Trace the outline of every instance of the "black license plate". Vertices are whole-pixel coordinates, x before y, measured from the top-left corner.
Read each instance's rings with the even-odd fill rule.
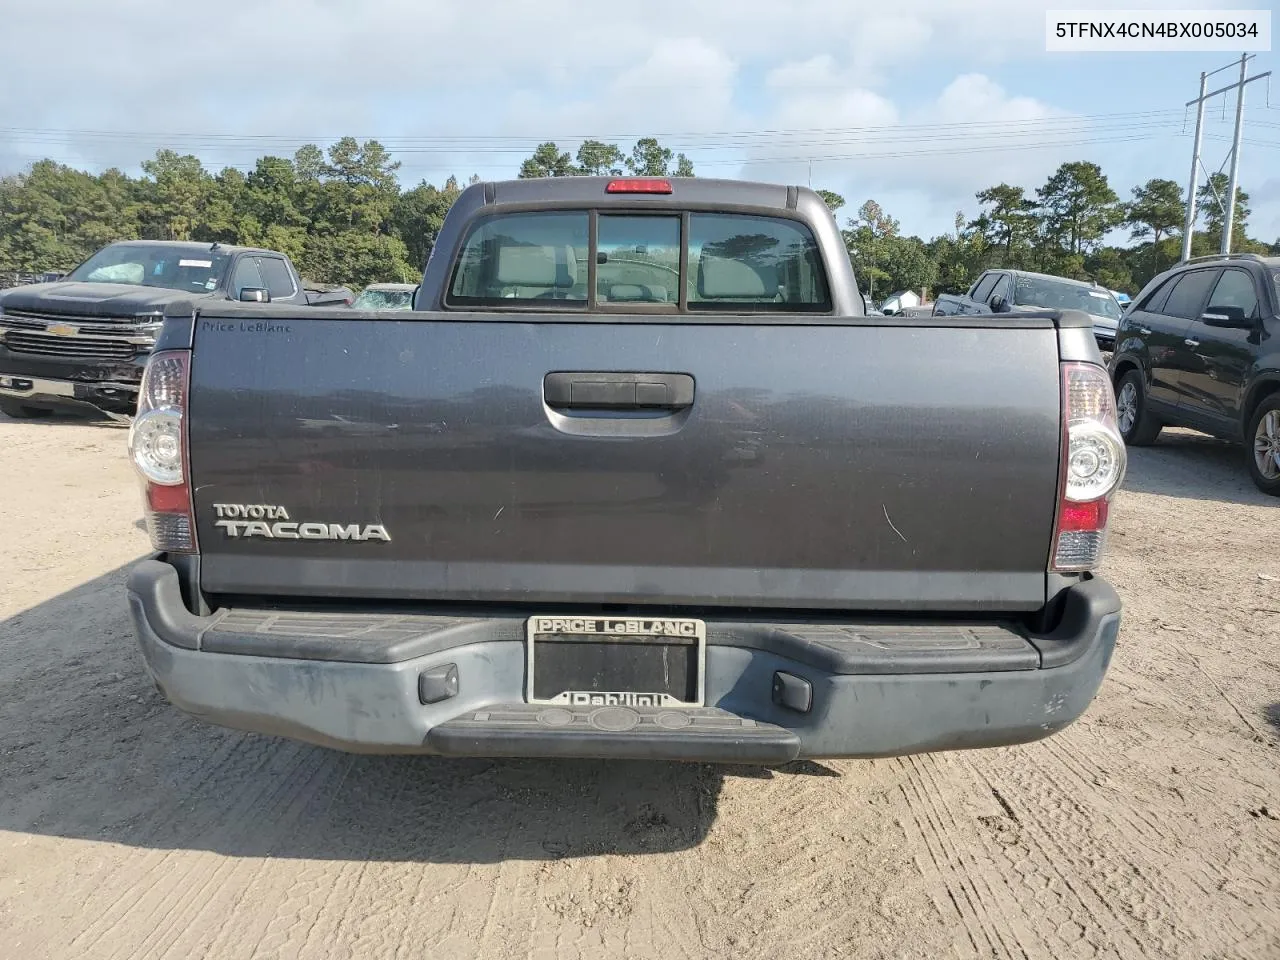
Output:
[[[706,634],[704,621],[686,618],[531,616],[527,624],[527,702],[575,706],[604,706],[667,707],[702,706],[704,702]]]

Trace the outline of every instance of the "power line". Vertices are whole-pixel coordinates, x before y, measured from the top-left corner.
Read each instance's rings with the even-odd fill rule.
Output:
[[[1115,131],[1172,129],[1172,118],[1164,122],[1144,118],[1157,112],[1132,113],[1133,122],[1111,120],[1090,125],[1077,118],[1054,118],[1050,120],[989,122],[857,128],[829,128],[827,137],[805,137],[803,131],[782,131],[703,136],[686,142],[667,139],[668,147],[699,152],[740,151],[784,145],[796,150],[846,144],[881,144],[965,141],[1038,137],[1055,134],[1063,135],[1092,134]],[[537,138],[389,137],[380,142],[393,154],[524,154],[541,141]],[[274,149],[296,149],[316,138],[294,140],[282,137],[214,135],[167,135],[166,148],[182,150],[215,150],[221,153],[252,152]],[[101,148],[110,145],[152,145],[145,136],[166,137],[158,134],[57,131],[10,127],[26,145],[70,146],[83,153],[85,147]]]
[[[907,150],[821,156],[763,157],[729,160],[698,161],[700,166],[796,162],[823,162],[866,159],[899,159],[915,157],[942,155],[959,155],[980,153],[1045,149],[1101,144],[1133,142],[1150,142],[1150,136],[1132,136],[1093,138],[1073,138],[1066,140],[1025,144],[1000,143],[969,147],[951,147],[939,149]]]
[[[761,156],[729,159],[699,160],[698,167],[704,167],[866,160],[899,159],[944,155],[968,155],[984,153],[1052,149],[1136,142],[1151,142],[1150,135],[1132,135],[1089,138],[1073,137],[1065,139],[1032,143],[1010,143],[1006,141],[968,146],[905,150],[893,150],[838,154],[816,155]],[[509,170],[509,164],[483,166],[458,161],[451,166],[432,167],[414,165],[417,172],[434,172],[450,170],[459,166],[466,166],[470,169]],[[66,164],[87,162],[87,158],[81,157],[75,159],[24,154],[22,158],[33,161],[47,159]],[[228,163],[221,166],[252,172],[254,164]]]
[[[1051,136],[1070,136],[1146,130],[1175,132],[1177,125],[1153,122],[1116,125],[1080,126],[1028,131],[953,132],[928,135],[914,134],[893,128],[866,135],[834,137],[823,139],[779,139],[772,141],[729,143],[668,144],[669,148],[688,149],[692,152],[743,152],[782,146],[793,150],[846,145],[890,145],[903,143],[992,142],[1004,143]],[[428,154],[527,155],[537,143],[531,141],[506,146],[474,145],[463,142],[451,145],[412,145],[389,141],[382,144],[390,153],[400,155]],[[272,145],[229,142],[170,142],[165,145],[170,149],[216,151],[223,154],[251,152],[258,155],[274,146],[287,152],[304,144],[280,141]],[[36,136],[22,139],[23,145],[46,144],[52,146],[101,148],[111,145],[123,147],[125,143],[113,144],[108,141],[95,141],[85,145],[71,138]],[[146,141],[129,141],[128,146],[143,146]]]
[[[698,143],[766,137],[787,137],[828,133],[849,134],[873,133],[890,125],[893,129],[907,132],[957,129],[994,128],[1118,121],[1158,117],[1169,119],[1182,116],[1181,111],[1165,109],[1090,115],[1070,115],[1002,120],[882,125],[858,127],[785,128],[706,132],[664,133],[604,133],[543,135],[539,138],[513,135],[358,135],[355,139],[406,143],[505,142],[525,143],[552,140],[580,141],[588,139],[613,139],[624,140],[651,137],[664,140],[679,140]],[[0,127],[0,132],[24,137],[42,134],[61,135],[75,138],[144,139],[219,141],[307,143],[339,139],[333,135],[232,134],[208,132],[146,131],[118,131],[64,128]]]

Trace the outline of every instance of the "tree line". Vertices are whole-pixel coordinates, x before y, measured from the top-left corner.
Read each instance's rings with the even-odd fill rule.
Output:
[[[264,156],[247,173],[229,166],[214,174],[196,156],[163,149],[143,164],[140,178],[113,169],[94,175],[47,159],[34,163],[26,172],[0,179],[0,276],[67,271],[109,242],[124,239],[185,240],[264,247],[287,253],[308,281],[363,286],[376,281],[413,281],[420,276],[445,215],[463,188],[455,176],[439,186],[423,181],[411,189],[401,189],[396,175],[400,165],[378,141],[346,137],[324,150],[305,144],[291,157]],[[519,177],[598,175],[693,176],[689,158],[663,147],[656,138],[641,138],[627,154],[617,145],[587,140],[573,157],[550,143],[541,144],[520,166]]]
[[[1130,198],[1122,201],[1097,163],[1079,161],[1064,163],[1032,194],[1023,187],[1002,183],[976,192],[978,212],[972,220],[959,210],[954,217],[954,231],[927,240],[901,234],[898,222],[871,199],[845,221],[844,237],[862,286],[874,299],[899,290],[963,292],[983,270],[995,268],[1021,269],[1098,282],[1108,288],[1133,294],[1180,259],[1185,218],[1184,188],[1174,181],[1156,178],[1132,188]],[[1200,256],[1219,252],[1229,178],[1218,172],[1198,190],[1196,227],[1192,234],[1191,255]],[[1270,246],[1248,237],[1249,195],[1237,186],[1231,251],[1280,254],[1280,238]],[[845,201],[838,193],[819,191],[838,218]],[[1117,245],[1104,242],[1117,230],[1127,230],[1129,244]]]
[[[305,144],[290,157],[264,156],[247,173],[231,166],[212,173],[196,156],[160,149],[135,178],[115,168],[95,175],[49,160],[38,161],[23,173],[0,178],[0,275],[65,272],[111,240],[168,239],[260,246],[288,253],[308,281],[362,286],[375,281],[414,281],[422,270],[448,210],[464,187],[455,177],[402,190],[396,174],[401,166],[378,141],[345,137],[325,149]],[[977,217],[956,213],[953,231],[927,240],[901,234],[899,223],[871,199],[844,221],[843,235],[862,286],[877,297],[899,289],[964,290],[983,269],[1004,266],[1095,280],[1111,288],[1133,292],[1179,258],[1183,217],[1182,190],[1174,181],[1155,179],[1133,189],[1130,200],[1121,201],[1096,163],[1066,162],[1034,192],[1004,183],[977,192]],[[614,144],[588,139],[573,154],[551,142],[540,143],[518,168],[520,178],[593,175],[694,176],[693,162],[651,137],[638,139],[629,152]],[[1217,251],[1227,179],[1218,173],[1201,189],[1199,222],[1191,244],[1195,255]],[[1280,252],[1280,242],[1269,247],[1247,238],[1248,195],[1238,190],[1233,250]],[[1106,245],[1103,240],[1118,227],[1129,230],[1128,246]],[[846,204],[838,194],[820,191],[838,219]]]
[[[230,166],[215,174],[205,169],[198,157],[162,150],[142,165],[142,176],[134,179],[116,168],[94,175],[48,160],[36,161],[26,173],[0,179],[0,274],[69,270],[107,242],[124,239],[184,240],[260,246],[288,253],[308,281],[361,285],[382,280],[412,280],[419,273],[446,213],[462,189],[453,177],[440,187],[425,182],[402,191],[395,175],[399,166],[379,142],[342,138],[324,152],[314,145],[303,146],[291,157],[260,157],[249,173]]]

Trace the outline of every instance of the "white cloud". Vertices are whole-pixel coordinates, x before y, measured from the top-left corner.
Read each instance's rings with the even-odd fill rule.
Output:
[[[11,0],[5,11],[5,36],[27,40],[8,44],[0,64],[0,113],[7,125],[308,134],[378,118],[378,104],[392,98],[418,107],[397,117],[396,129],[421,129],[445,114],[461,133],[493,123],[493,114],[467,109],[517,89],[576,89],[585,99],[634,70],[680,72],[685,54],[695,62],[709,51],[755,71],[825,53],[863,80],[937,34],[961,43],[1001,25],[1003,37],[1014,38],[1020,25],[1035,34],[1039,18],[1011,17],[1021,0],[990,0],[961,6],[947,0],[901,0],[889,11],[877,0],[797,0],[786,8],[765,0],[652,0],[642,5],[587,5],[569,0],[492,0],[482,8],[457,0],[408,5],[398,0],[366,0],[358,5],[318,0],[268,0],[227,8],[212,18],[207,7],[147,0],[122,0],[107,11],[91,0]],[[288,112],[276,108],[282,97],[293,101]],[[48,61],[56,48],[56,70]]]
[[[1002,180],[1025,183],[1029,188],[1042,181],[1045,157],[1016,149],[991,151],[990,146],[1024,146],[1028,138],[1020,134],[1017,122],[1051,120],[1053,125],[1070,120],[1069,115],[1035,99],[1010,95],[989,77],[974,73],[959,75],[933,97],[915,105],[901,106],[879,93],[854,85],[850,72],[826,55],[775,67],[765,82],[775,96],[768,125],[795,131],[783,141],[772,140],[767,149],[755,149],[741,168],[742,177],[807,182],[844,194],[851,210],[872,196],[903,222],[904,229],[940,231],[950,224],[957,208],[974,209],[973,192]],[[989,123],[996,119],[1000,125],[974,128],[971,123]]]
[[[967,73],[959,76],[946,87],[933,105],[922,113],[922,118],[947,123],[962,121],[990,121],[995,117],[1004,122],[1043,118],[1063,114],[1030,97],[1008,95],[1004,89],[985,75],[978,73]]]
[[[477,141],[477,137],[573,138],[657,134],[702,134],[666,144],[694,155],[699,173],[805,180],[808,166],[785,158],[881,154],[879,158],[815,161],[814,179],[854,197],[900,196],[923,211],[971,199],[973,190],[1002,178],[1032,184],[1060,157],[1051,151],[963,152],[965,143],[941,124],[998,118],[1028,120],[1061,115],[1051,105],[989,79],[1001,63],[1043,61],[1043,10],[1060,4],[1030,0],[796,0],[782,7],[772,0],[649,0],[644,4],[589,5],[567,0],[492,0],[483,7],[455,0],[406,5],[402,0],[266,0],[219,9],[155,0],[119,0],[108,9],[88,0],[8,0],[3,17],[7,43],[0,61],[0,174],[44,155],[95,168],[116,164],[130,169],[161,144],[199,153],[209,166],[247,165],[263,152],[291,153],[291,140],[367,134],[400,141],[405,180],[476,171],[491,177],[515,173],[525,143]],[[799,130],[790,136],[705,139],[708,133]],[[947,63],[979,73],[936,79]],[[446,136],[468,138],[469,144],[404,140]],[[1236,0],[1188,0],[1188,6],[1228,5]],[[919,88],[922,72],[932,76],[933,96]],[[15,128],[42,128],[44,135],[10,132]],[[107,136],[50,131],[111,131]],[[1128,0],[1133,5],[1161,5],[1157,0]],[[735,166],[743,157],[770,162]],[[845,135],[812,133],[846,127]]]
[[[618,64],[619,70],[603,83],[590,85],[587,97],[579,89],[571,93],[534,88],[514,92],[504,115],[498,118],[505,130],[531,137],[609,135],[642,131],[681,132],[729,122],[738,65],[719,47],[698,38],[659,39],[638,62]]]

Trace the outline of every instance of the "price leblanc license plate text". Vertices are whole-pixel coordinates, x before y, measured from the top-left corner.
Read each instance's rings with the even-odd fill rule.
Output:
[[[697,625],[695,621],[687,620],[656,618],[581,618],[535,617],[533,633],[540,634],[567,633],[571,634],[634,635],[697,637]]]

